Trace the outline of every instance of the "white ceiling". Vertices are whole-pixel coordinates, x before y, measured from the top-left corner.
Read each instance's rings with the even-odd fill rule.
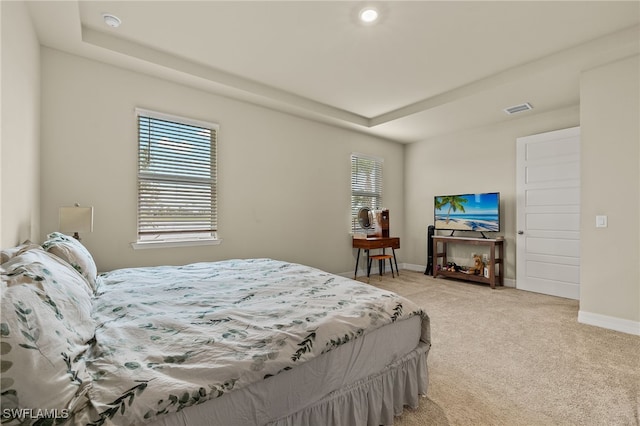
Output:
[[[438,1],[379,2],[323,1],[34,1],[28,3],[39,38],[43,45],[305,117],[342,126],[402,142],[414,142],[445,133],[579,104],[580,71],[640,52],[640,1]],[[374,25],[361,25],[357,20],[358,12],[369,3],[380,9],[381,19]],[[529,101],[535,110],[508,117],[501,109]],[[103,24],[102,13],[113,13],[123,21],[117,30]]]

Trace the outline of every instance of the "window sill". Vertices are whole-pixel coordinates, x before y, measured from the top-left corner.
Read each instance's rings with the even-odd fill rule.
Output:
[[[131,245],[134,250],[145,249],[170,248],[200,246],[218,245],[222,243],[223,239],[210,238],[212,239],[177,240],[173,241],[162,240],[164,241],[148,241],[140,242],[140,241],[131,243]]]

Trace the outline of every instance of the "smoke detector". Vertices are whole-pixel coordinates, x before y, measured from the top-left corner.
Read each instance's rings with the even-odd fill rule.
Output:
[[[122,21],[116,16],[108,13],[104,13],[102,16],[105,23],[107,25],[113,28],[118,28],[121,24]]]
[[[525,103],[517,105],[506,108],[503,110],[506,114],[510,115],[526,111],[533,109],[533,107],[528,103]]]

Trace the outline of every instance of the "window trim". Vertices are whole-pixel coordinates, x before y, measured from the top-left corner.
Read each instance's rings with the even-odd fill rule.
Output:
[[[219,126],[218,124],[206,121],[170,114],[149,110],[141,108],[135,108],[135,114],[136,118],[140,115],[144,115],[153,118],[161,120],[175,121],[177,120],[184,124],[200,127],[204,127],[214,129],[219,132]]]
[[[217,237],[214,238],[190,239],[170,241],[169,240],[151,241],[139,241],[131,243],[132,248],[136,250],[144,249],[167,248],[202,246],[220,245],[223,240]]]
[[[215,145],[212,145],[212,151],[215,155],[211,162],[212,174],[211,180],[215,189],[213,201],[215,202],[216,210],[213,214],[217,217],[218,192],[217,187],[218,172],[217,168],[219,131],[220,127],[218,124],[210,122],[136,107],[134,111],[136,126],[136,152],[139,156],[140,144],[139,121],[141,115],[148,118],[175,122],[190,126],[203,127],[211,130],[215,135]],[[145,240],[140,239],[138,218],[139,212],[139,188],[136,192],[136,237],[135,241],[131,243],[132,249],[169,248],[193,246],[218,245],[223,241],[218,237],[219,230],[217,218],[215,222],[215,228],[211,236],[191,237],[180,238],[179,236],[163,239],[159,237],[155,240],[151,239]],[[140,172],[138,158],[136,169],[136,178],[137,186],[139,186],[140,177],[145,174]]]

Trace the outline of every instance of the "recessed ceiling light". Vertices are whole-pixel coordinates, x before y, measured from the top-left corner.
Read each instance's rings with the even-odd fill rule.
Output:
[[[374,8],[371,7],[367,7],[360,12],[359,16],[361,21],[365,23],[369,23],[369,24],[374,22],[378,19],[379,15],[378,11]]]
[[[106,13],[102,15],[103,17],[104,23],[113,28],[118,28],[121,24],[121,20],[117,17],[116,16],[111,14]]]

